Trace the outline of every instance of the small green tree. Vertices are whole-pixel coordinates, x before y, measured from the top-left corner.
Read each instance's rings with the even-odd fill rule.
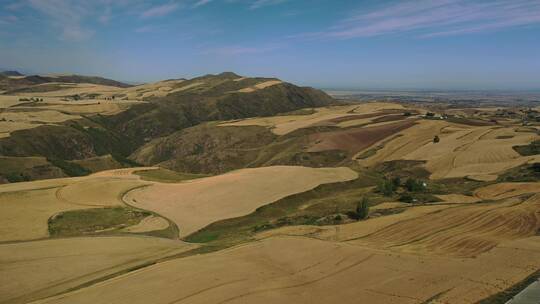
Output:
[[[405,183],[405,188],[410,192],[415,192],[422,191],[424,188],[423,183],[413,178],[408,178],[406,182]]]
[[[378,191],[384,195],[385,196],[391,196],[394,192],[395,189],[393,184],[391,181],[387,180],[383,180],[378,186]]]
[[[360,202],[358,202],[356,209],[356,219],[359,220],[367,218],[369,214],[369,202],[367,198],[365,197],[364,196]]]
[[[395,177],[392,179],[392,183],[394,187],[394,191],[395,190],[401,185],[401,181],[400,177]]]
[[[434,143],[439,143],[440,139],[438,135],[435,135],[434,139],[433,140]]]

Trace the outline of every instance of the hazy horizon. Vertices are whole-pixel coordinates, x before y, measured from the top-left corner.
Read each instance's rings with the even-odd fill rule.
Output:
[[[102,0],[89,2],[62,0],[30,0],[22,1],[0,0],[0,67],[34,73],[71,73],[101,76],[122,81],[140,83],[180,77],[190,78],[206,74],[227,71],[249,76],[275,77],[302,85],[345,90],[384,89],[471,90],[540,90],[540,2],[535,0],[464,1],[459,0],[411,1],[245,0],[180,0],[176,1]]]

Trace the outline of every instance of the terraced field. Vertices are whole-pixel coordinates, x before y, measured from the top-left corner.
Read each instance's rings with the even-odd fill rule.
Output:
[[[484,181],[492,181],[496,179],[499,173],[522,164],[536,162],[540,160],[539,156],[521,156],[512,147],[527,144],[535,140],[540,139],[540,135],[533,133],[517,132],[515,127],[473,127],[451,123],[444,121],[423,120],[417,125],[400,132],[400,136],[389,141],[371,157],[359,160],[359,163],[365,166],[372,166],[383,161],[400,160],[409,160],[426,161],[425,168],[432,173],[430,178],[437,179],[463,177]],[[436,135],[440,137],[440,142],[434,144],[433,139]]]
[[[373,102],[360,105],[342,106],[338,106],[315,109],[313,114],[303,115],[294,115],[276,116],[261,118],[255,118],[223,123],[219,125],[226,126],[248,126],[253,125],[269,127],[276,135],[284,135],[299,129],[311,126],[329,126],[348,127],[372,122],[375,118],[386,115],[390,111],[406,112],[404,107],[398,104]]]

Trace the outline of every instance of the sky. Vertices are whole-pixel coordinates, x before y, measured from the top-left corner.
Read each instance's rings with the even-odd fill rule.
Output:
[[[72,73],[102,76],[128,82],[146,82],[174,78],[189,78],[211,73],[229,71],[248,76],[277,77],[285,81],[322,88],[350,89],[444,89],[513,90],[540,89],[540,0],[418,0],[412,1],[352,0],[122,0],[0,0],[0,68],[20,70],[29,73]]]

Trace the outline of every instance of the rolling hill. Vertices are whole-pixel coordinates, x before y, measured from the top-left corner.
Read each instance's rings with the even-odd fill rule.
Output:
[[[6,132],[0,138],[0,156],[20,158],[31,157],[43,157],[47,162],[37,167],[12,168],[11,172],[0,172],[2,179],[16,181],[59,176],[53,167],[61,167],[66,175],[86,174],[95,168],[108,169],[133,165],[133,161],[127,159],[136,149],[155,139],[168,136],[187,128],[207,122],[269,116],[304,108],[323,107],[337,102],[321,91],[284,82],[274,78],[248,78],[227,72],[216,75],[207,75],[187,80],[177,79],[130,87],[121,83],[102,78],[72,75],[68,76],[45,76],[5,77],[0,82],[11,86],[12,90],[0,95],[8,100],[0,115],[0,132]],[[90,168],[81,167],[89,158],[95,164]],[[238,167],[238,165],[224,166],[224,171]],[[114,166],[108,168],[112,155]],[[41,174],[35,174],[34,170],[40,170]]]

